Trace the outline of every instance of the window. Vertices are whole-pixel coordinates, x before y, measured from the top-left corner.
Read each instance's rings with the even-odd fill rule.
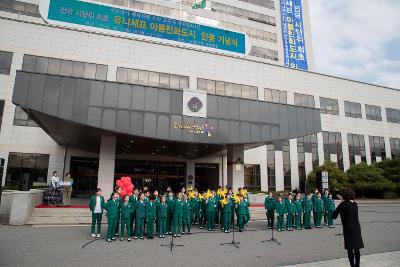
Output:
[[[75,61],[52,58],[37,56],[28,55],[24,55],[22,67],[23,72],[24,71],[42,73],[55,75],[70,76],[79,78],[83,78],[105,80],[107,79],[108,66],[99,64],[90,63]]]
[[[276,90],[272,89],[264,89],[264,100],[268,102],[272,102],[277,103],[287,104],[287,92],[285,91]]]
[[[344,102],[345,110],[345,116],[348,117],[358,118],[362,118],[361,108],[361,104],[359,103],[346,101]]]
[[[1,129],[2,121],[4,110],[5,102],[4,100],[0,100],[0,131]]]
[[[117,82],[136,84],[147,86],[159,87],[160,88],[183,89],[189,89],[189,77],[171,74],[155,72],[150,71],[133,69],[118,67],[117,70]]]
[[[23,173],[29,173],[32,179],[33,185],[47,185],[47,177],[49,161],[49,154],[37,154],[23,153],[9,152],[8,163],[6,177],[6,185],[18,185],[19,183],[20,175]]]
[[[10,73],[11,66],[13,53],[10,52],[0,51],[0,74],[2,74],[9,75]]]
[[[370,120],[382,121],[381,111],[381,107],[377,106],[369,105],[366,104],[365,106],[366,110],[366,117],[369,121]]]
[[[262,47],[252,46],[251,50],[249,54],[251,56],[253,56],[268,59],[276,61],[278,61],[278,51],[265,48]]]
[[[39,127],[38,126],[35,121],[33,121],[25,111],[21,108],[17,106],[16,105],[14,119],[13,125],[18,126]]]
[[[340,132],[323,132],[323,140],[324,156],[324,160],[331,160],[331,154],[333,154],[337,156],[337,163],[339,167],[344,171],[343,160],[342,145],[342,141]]]
[[[389,139],[390,141],[391,156],[394,160],[395,157],[400,156],[400,139],[396,138],[391,138]]]
[[[5,0],[7,1],[2,0],[1,2],[0,0],[0,10],[3,10],[8,12],[24,14],[24,15],[40,17],[39,11],[38,9],[38,5],[23,2],[12,0]]]
[[[305,169],[305,153],[311,153],[312,155],[312,164],[314,169],[318,164],[318,149],[317,134],[312,134],[314,135],[310,135],[299,138],[297,138],[298,160],[298,166],[299,180],[300,190],[305,193],[306,187],[306,178],[308,174]]]
[[[308,107],[314,108],[315,106],[314,98],[312,95],[308,95],[295,93],[294,96],[294,101],[295,105],[299,106]]]
[[[258,88],[254,86],[244,85],[225,82],[211,80],[203,79],[198,78],[197,87],[198,85],[198,90],[207,91],[208,94],[214,94],[218,95],[235,97],[239,98],[254,99],[258,99]]]
[[[240,1],[256,5],[267,8],[275,10],[274,2],[273,0],[238,0]]]
[[[396,123],[400,123],[400,110],[396,109],[388,108],[386,108],[386,114],[388,123],[389,122]]]
[[[339,113],[338,100],[336,99],[332,99],[321,97],[320,98],[320,112],[324,114],[338,115]]]
[[[371,154],[371,161],[374,162],[375,162],[377,157],[379,157],[382,159],[386,158],[386,154],[385,147],[384,137],[374,136],[369,136],[369,142]]]
[[[361,158],[361,162],[366,162],[366,158],[365,145],[364,136],[362,135],[353,134],[349,133],[348,135],[347,133],[347,138],[349,150],[349,156],[350,164],[354,164],[356,163],[355,156],[360,156]]]
[[[252,191],[261,191],[261,180],[260,169],[260,165],[245,165],[244,168],[244,186],[245,186]]]

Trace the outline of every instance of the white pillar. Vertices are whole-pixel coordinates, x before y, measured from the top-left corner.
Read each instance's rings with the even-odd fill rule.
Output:
[[[369,141],[369,137],[366,133],[364,136],[365,147],[366,157],[367,164],[370,165],[371,163],[371,154]]]
[[[319,165],[323,165],[325,160],[324,157],[323,139],[323,137],[322,132],[318,132],[320,133],[317,133],[317,143],[318,155]]]
[[[298,158],[297,143],[297,139],[291,139],[289,140],[290,154],[291,176],[291,185],[292,189],[300,188],[299,187],[299,182],[298,163]]]
[[[346,171],[350,166],[349,149],[347,137],[347,133],[343,132],[341,132],[342,146],[343,163],[344,171]]]
[[[389,137],[385,136],[387,137],[384,137],[385,149],[386,154],[386,158],[390,159],[392,158],[391,155],[390,141]]]
[[[231,186],[234,191],[238,191],[236,190],[244,186],[244,165],[242,164],[236,164],[236,163],[239,159],[243,161],[244,159],[244,149],[243,145],[228,145],[227,148],[227,184]]]
[[[115,157],[116,147],[116,136],[102,136],[100,143],[99,163],[98,176],[98,187],[102,189],[103,196],[107,199],[113,191],[114,183]]]
[[[268,184],[268,174],[267,155],[267,147],[268,146],[264,145],[261,150],[263,155],[260,155],[261,158],[264,159],[260,164],[260,173],[261,187],[261,191],[269,191]]]
[[[305,168],[306,180],[308,175],[313,169],[312,160],[312,153],[308,152],[306,152],[304,156],[305,156]]]
[[[188,160],[186,163],[186,178],[185,176],[186,182],[186,187],[190,187],[189,186],[193,188],[195,187],[195,162],[192,160]],[[193,178],[192,180],[188,180],[189,176],[192,176]]]
[[[275,151],[275,167],[276,191],[283,191],[284,189],[284,180],[283,161],[283,152],[281,151]]]

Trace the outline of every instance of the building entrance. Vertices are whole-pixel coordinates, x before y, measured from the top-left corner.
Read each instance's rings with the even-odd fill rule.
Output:
[[[97,158],[91,158],[71,157],[70,168],[71,177],[74,179],[73,188],[73,196],[78,197],[85,197],[95,194],[98,180],[98,171],[99,163]]]
[[[195,166],[195,186],[200,192],[209,189],[215,189],[218,187],[219,183],[219,164],[205,163],[196,163]]]

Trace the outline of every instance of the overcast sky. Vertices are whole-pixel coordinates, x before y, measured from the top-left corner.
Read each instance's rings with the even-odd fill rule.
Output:
[[[314,51],[315,72],[327,74],[400,89],[400,0],[309,0],[312,38]]]

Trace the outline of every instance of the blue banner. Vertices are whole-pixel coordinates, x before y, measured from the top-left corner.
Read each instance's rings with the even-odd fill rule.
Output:
[[[284,65],[291,68],[295,68],[304,70],[308,70],[305,41],[304,38],[304,31],[302,13],[302,5],[301,0],[280,0],[281,9],[282,31],[284,54]]]
[[[49,0],[47,19],[57,22],[61,22],[103,29],[109,31],[114,31],[162,39],[227,51],[242,54],[246,53],[246,34],[188,22],[126,9],[105,5],[75,0]]]

